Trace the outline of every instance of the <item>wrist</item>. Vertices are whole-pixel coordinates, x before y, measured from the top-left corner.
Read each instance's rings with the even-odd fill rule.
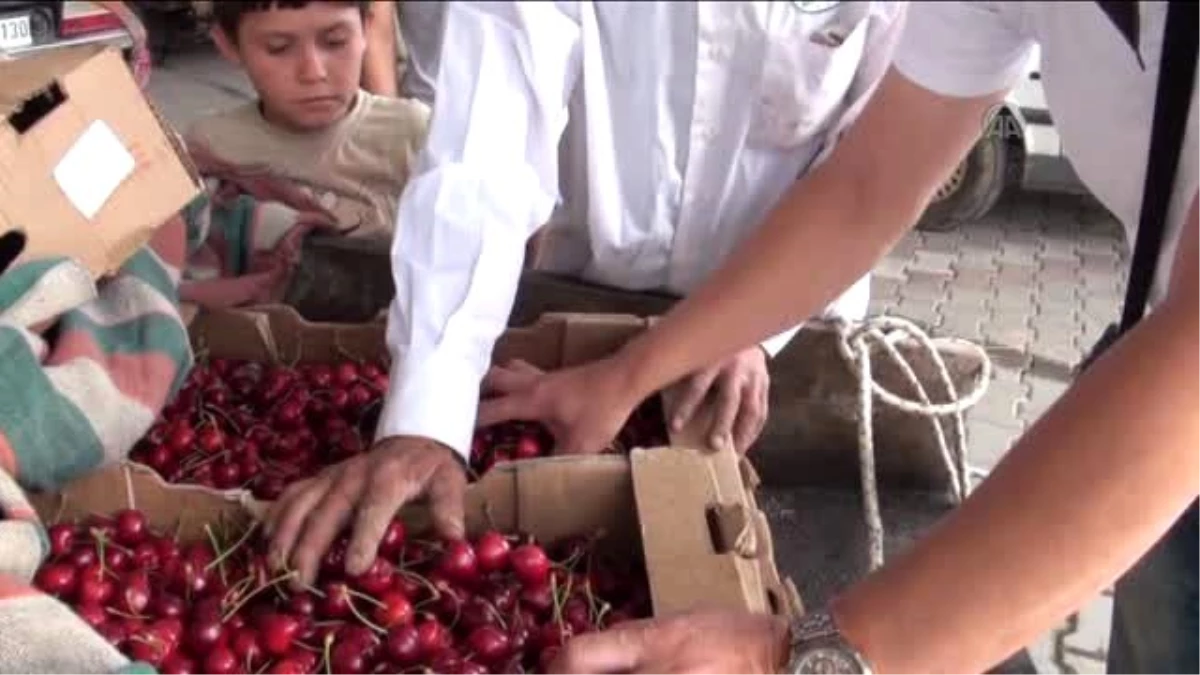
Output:
[[[612,360],[614,377],[620,384],[621,390],[635,401],[634,406],[670,384],[670,379],[659,376],[656,369],[660,362],[656,357],[653,347],[646,339],[648,332],[633,339],[615,354]]]

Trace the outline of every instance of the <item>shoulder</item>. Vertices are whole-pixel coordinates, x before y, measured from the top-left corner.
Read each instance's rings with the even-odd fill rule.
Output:
[[[904,32],[895,55],[894,66],[909,79],[938,94],[956,97],[974,97],[1009,89],[1019,78],[1028,61],[1035,43],[1029,26],[1027,5],[1035,3],[987,2],[913,2],[907,7]]]
[[[399,146],[408,146],[423,143],[428,128],[431,111],[428,105],[416,99],[385,97],[364,92],[360,94],[368,97],[357,125],[356,135],[370,137],[393,149]]]
[[[200,141],[213,148],[236,142],[258,126],[259,117],[256,103],[248,103],[206,116],[192,123],[185,133],[185,137],[189,142]]]

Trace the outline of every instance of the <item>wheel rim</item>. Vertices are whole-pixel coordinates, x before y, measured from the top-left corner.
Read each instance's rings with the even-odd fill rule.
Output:
[[[965,160],[958,165],[950,176],[938,189],[935,194],[935,201],[941,201],[947,199],[961,188],[966,172],[966,162]]]

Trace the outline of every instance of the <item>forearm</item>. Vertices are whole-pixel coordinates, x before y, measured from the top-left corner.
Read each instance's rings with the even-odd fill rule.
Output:
[[[371,2],[370,15],[367,27],[367,48],[364,56],[361,83],[362,88],[377,95],[394,97],[398,95],[397,50],[395,22],[396,7],[394,2],[377,2]]]
[[[851,643],[857,645],[880,672],[982,672],[1035,638],[1108,585],[1154,543],[1197,495],[1197,322],[1194,304],[1190,311],[1180,307],[1153,314],[1082,377],[1019,442],[974,495],[914,550],[834,601],[835,612]]]

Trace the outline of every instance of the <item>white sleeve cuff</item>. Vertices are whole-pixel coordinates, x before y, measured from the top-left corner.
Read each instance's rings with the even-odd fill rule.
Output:
[[[396,358],[392,367],[389,390],[385,399],[376,434],[376,440],[394,436],[412,436],[432,439],[452,448],[466,460],[469,456],[479,398],[480,384],[484,374],[466,360],[450,355],[443,351],[435,351],[428,354],[418,363],[411,363],[409,369],[404,368],[406,359]]]

